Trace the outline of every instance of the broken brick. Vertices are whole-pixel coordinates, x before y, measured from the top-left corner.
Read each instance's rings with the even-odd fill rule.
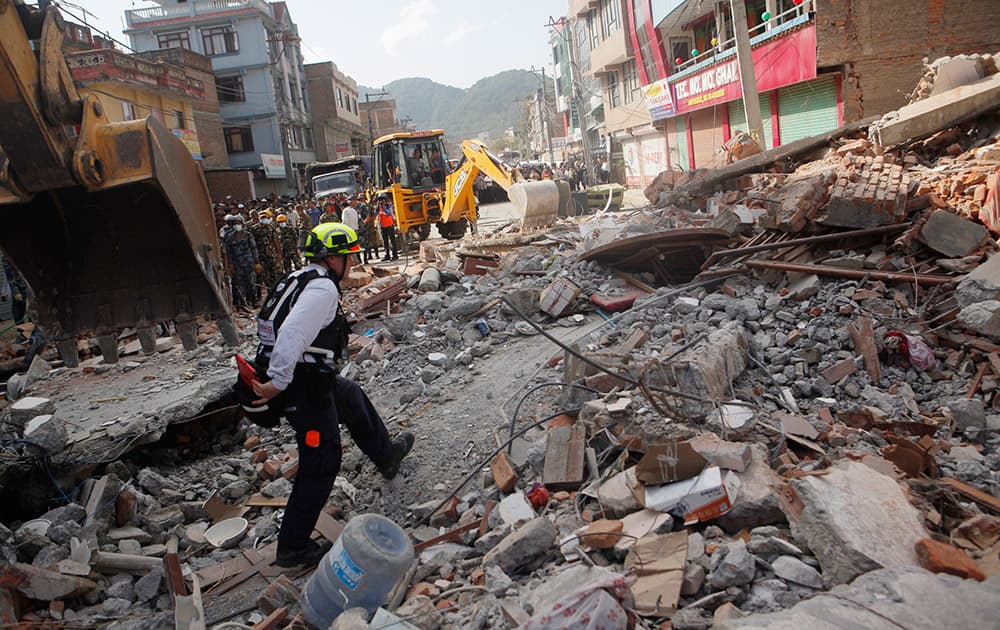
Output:
[[[505,451],[501,450],[490,462],[490,468],[492,476],[497,487],[504,493],[508,493],[512,491],[516,485],[519,477],[510,460]]]
[[[925,538],[917,541],[915,548],[920,565],[929,571],[936,573],[945,573],[958,576],[964,579],[974,579],[978,581],[984,581],[986,577],[977,564],[965,551],[951,545]]]
[[[613,547],[621,538],[619,534],[623,531],[624,523],[619,520],[602,519],[590,523],[580,535],[580,539],[582,544],[593,549],[608,549]]]

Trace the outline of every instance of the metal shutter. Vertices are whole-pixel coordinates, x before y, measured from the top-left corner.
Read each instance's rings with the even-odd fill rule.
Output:
[[[762,120],[765,148],[770,149],[774,147],[773,136],[773,127],[771,117],[771,106],[770,93],[759,94],[759,104]],[[748,132],[748,126],[746,122],[745,109],[742,98],[729,102],[729,117],[731,134],[737,130]]]
[[[779,126],[781,145],[803,138],[813,136],[836,129],[838,124],[837,90],[834,76],[828,76],[790,86],[779,90]]]
[[[688,144],[685,121],[686,115],[680,115],[674,118],[675,128],[674,141],[673,143],[677,151],[677,159],[676,164],[672,162],[672,166],[675,166],[681,170],[690,170],[690,162],[688,148]]]
[[[691,122],[694,150],[694,160],[696,168],[701,168],[724,165],[724,157],[717,153],[722,146],[723,142],[722,126],[724,113],[720,106],[695,111],[691,115]]]

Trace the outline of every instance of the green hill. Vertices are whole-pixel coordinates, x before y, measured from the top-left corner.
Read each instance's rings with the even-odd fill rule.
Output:
[[[535,94],[540,85],[539,77],[527,70],[509,70],[480,80],[468,89],[462,89],[438,83],[426,78],[403,78],[385,85],[384,89],[396,100],[397,116],[401,119],[409,118],[418,130],[437,128],[444,129],[450,142],[455,142],[488,134],[492,145],[503,136],[506,128],[524,126],[527,115],[527,98]],[[378,90],[359,85],[359,94]],[[553,86],[549,80],[548,95],[551,100]]]

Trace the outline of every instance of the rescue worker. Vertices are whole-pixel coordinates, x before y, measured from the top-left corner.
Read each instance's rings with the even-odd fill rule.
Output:
[[[268,405],[281,410],[295,432],[299,456],[299,467],[278,534],[276,564],[284,568],[316,564],[328,548],[310,540],[310,535],[332,489],[341,464],[340,423],[346,425],[355,443],[374,462],[384,478],[393,479],[414,442],[413,433],[403,432],[393,441],[369,398],[357,383],[338,375],[336,361],[346,353],[349,326],[340,305],[339,283],[349,272],[354,254],[361,250],[355,230],[341,223],[326,223],[309,230],[302,251],[309,264],[283,278],[270,293],[259,315],[259,344],[255,367],[260,379],[253,381],[254,405]]]
[[[282,263],[283,273],[286,274],[298,269],[301,265],[301,261],[298,250],[298,232],[285,214],[279,214],[276,218],[277,225],[279,230],[281,250],[282,252]]]
[[[395,223],[393,207],[392,203],[386,195],[380,196],[378,204],[378,219],[383,243],[385,250],[385,254],[383,261],[390,261],[390,246],[392,251],[391,260],[398,260],[398,254],[395,231]]]
[[[235,215],[227,213],[223,218],[224,224],[219,230],[219,234],[220,240],[224,241],[228,233],[232,231],[233,226],[235,223]]]
[[[257,288],[257,283],[256,271],[259,266],[259,257],[255,239],[244,228],[244,222],[241,215],[233,215],[232,230],[227,233],[223,243],[225,247],[227,258],[232,268],[232,282],[234,306],[238,308],[255,308],[258,302],[259,294]]]
[[[268,208],[259,213],[258,222],[253,224],[249,230],[256,243],[259,258],[258,275],[258,280],[263,283],[265,290],[269,290],[281,275],[282,262],[281,247],[278,229],[273,224],[274,212]]]

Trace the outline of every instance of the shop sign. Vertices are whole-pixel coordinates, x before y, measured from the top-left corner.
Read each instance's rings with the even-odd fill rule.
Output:
[[[667,79],[662,79],[642,88],[644,94],[647,107],[652,121],[660,120],[672,116],[674,112],[673,99],[671,93],[671,89]]]
[[[262,167],[266,178],[277,179],[281,179],[286,177],[285,162],[282,155],[274,154],[267,154],[261,153]]]
[[[809,26],[779,37],[754,48],[752,52],[758,92],[766,92],[788,85],[811,79],[816,77],[816,34],[814,26]],[[682,113],[732,101],[742,96],[738,59],[733,55],[718,63],[701,71],[670,82],[673,89],[675,113]]]
[[[195,160],[202,160],[203,158],[197,133],[195,130],[187,129],[171,129],[174,135],[180,139]]]

